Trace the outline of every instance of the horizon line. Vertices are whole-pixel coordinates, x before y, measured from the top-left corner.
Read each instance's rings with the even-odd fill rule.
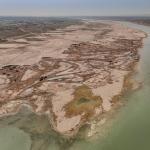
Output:
[[[42,16],[38,15],[40,16],[36,15],[0,15],[0,17],[150,17],[150,15],[40,15]]]

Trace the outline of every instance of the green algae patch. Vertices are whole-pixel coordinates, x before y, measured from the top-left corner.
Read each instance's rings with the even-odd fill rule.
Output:
[[[73,94],[74,96],[73,100],[68,104],[65,107],[66,115],[70,117],[73,116],[84,114],[84,118],[88,118],[94,115],[95,111],[95,109],[101,106],[102,102],[102,98],[99,96],[95,96],[92,92],[92,91],[88,86],[84,85],[77,87],[74,92]]]

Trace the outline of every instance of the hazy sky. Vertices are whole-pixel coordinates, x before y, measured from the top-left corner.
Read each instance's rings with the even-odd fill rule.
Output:
[[[150,15],[150,0],[0,0],[0,16],[6,15],[13,16],[64,16],[75,16],[84,15],[90,16],[95,15],[99,16],[112,15]]]

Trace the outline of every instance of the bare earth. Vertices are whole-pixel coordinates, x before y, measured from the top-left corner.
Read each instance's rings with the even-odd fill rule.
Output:
[[[82,125],[87,123],[91,118],[99,116],[110,111],[111,110],[116,98],[122,93],[126,76],[132,71],[134,64],[139,61],[138,48],[142,46],[142,39],[146,36],[143,32],[136,30],[130,29],[116,22],[107,22],[103,23],[94,21],[84,21],[84,25],[73,25],[64,29],[60,29],[31,37],[20,37],[10,38],[8,43],[0,43],[0,116],[8,115],[18,111],[21,105],[25,104],[31,106],[34,112],[40,114],[44,113],[48,115],[53,129],[61,134],[71,135],[75,134]]]

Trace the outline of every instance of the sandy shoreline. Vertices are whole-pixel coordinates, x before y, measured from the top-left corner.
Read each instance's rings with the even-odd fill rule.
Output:
[[[54,32],[44,33],[37,37],[29,37],[33,40],[19,39],[12,39],[12,44],[0,44],[0,52],[1,50],[0,63],[1,68],[0,71],[0,116],[13,113],[20,105],[25,104],[30,105],[35,113],[40,114],[47,114],[50,118],[54,130],[63,135],[72,135],[76,134],[80,127],[88,122],[92,118],[99,116],[108,112],[113,108],[115,102],[114,97],[117,99],[118,95],[120,96],[124,89],[126,77],[128,78],[133,70],[134,63],[138,63],[139,59],[138,49],[142,46],[142,40],[147,36],[141,31],[128,28],[116,22],[107,22],[103,23],[99,22],[87,21],[82,25],[73,25],[64,29],[60,29]],[[36,38],[40,38],[43,40],[36,42]],[[28,44],[22,44],[22,41],[26,41]]]

